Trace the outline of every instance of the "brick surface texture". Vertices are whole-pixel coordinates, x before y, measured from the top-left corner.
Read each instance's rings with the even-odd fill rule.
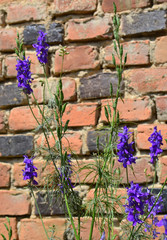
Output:
[[[128,166],[129,180],[144,186],[154,186],[153,192],[158,194],[167,176],[167,123],[167,0],[37,0],[0,0],[0,232],[8,239],[7,232],[4,226],[7,215],[10,219],[13,235],[11,240],[47,240],[42,226],[35,203],[28,187],[28,181],[23,180],[24,156],[35,157],[33,161],[37,169],[38,188],[34,188],[37,201],[47,229],[55,224],[57,239],[66,239],[63,232],[71,226],[67,219],[67,211],[61,196],[54,195],[52,205],[48,201],[46,181],[51,189],[58,179],[50,176],[55,173],[54,161],[58,169],[61,167],[60,158],[57,153],[59,134],[56,130],[55,111],[57,107],[55,97],[60,76],[63,84],[63,103],[68,103],[62,119],[63,126],[69,119],[68,128],[62,138],[62,151],[72,155],[72,173],[71,180],[84,202],[94,199],[94,192],[97,175],[88,168],[96,165],[96,154],[103,152],[104,146],[108,141],[111,130],[104,108],[110,106],[111,115],[109,119],[112,123],[114,116],[114,101],[118,93],[116,88],[120,87],[120,96],[117,107],[119,114],[119,133],[126,124],[132,133],[134,155],[137,159],[132,169]],[[16,40],[18,32],[23,42],[26,57],[31,61],[32,84],[33,94],[27,95],[18,86],[16,66],[17,60],[15,50],[17,46]],[[125,66],[122,65],[123,73],[123,79],[120,83],[113,61],[113,53],[118,66],[120,61],[114,45],[115,38],[114,33],[113,17],[114,13],[113,2],[115,2],[120,20],[120,43],[123,47],[122,60],[127,52],[127,60]],[[156,125],[163,137],[163,153],[158,157],[156,170],[150,162],[150,144],[148,140]],[[49,45],[48,61],[45,67],[45,74],[43,67],[39,62],[35,50],[32,45],[36,43],[40,29],[47,34],[46,40]],[[127,196],[126,189],[127,183],[126,170],[115,156],[114,175],[121,180],[122,184],[118,186],[117,196],[121,195],[121,203],[124,204]],[[81,219],[81,240],[88,240],[91,220],[85,217],[85,211],[83,209]],[[115,239],[119,240],[121,221],[123,211],[117,201],[114,205],[115,210],[118,214],[114,220],[114,232],[118,235]],[[162,219],[167,213],[167,192],[165,187],[163,191],[164,196],[163,200],[164,206],[157,218]],[[60,45],[65,46],[67,53],[64,58],[62,67],[62,58],[60,54]],[[96,224],[92,239],[99,240],[101,236]],[[45,113],[47,124],[42,122],[41,111]],[[113,135],[115,146],[118,141],[117,135]],[[161,227],[156,230],[163,234],[165,228]],[[47,158],[49,145],[52,158]],[[77,219],[73,218],[77,228]],[[43,131],[46,131],[47,141],[46,139]],[[99,141],[99,149],[97,145],[97,137]],[[40,109],[36,107],[38,101]],[[99,165],[104,162],[100,159]],[[53,129],[53,135],[49,132]]]

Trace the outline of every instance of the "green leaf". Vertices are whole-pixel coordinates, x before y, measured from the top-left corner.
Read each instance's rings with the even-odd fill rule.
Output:
[[[62,103],[64,99],[64,95],[62,90],[60,93],[60,99]]]
[[[116,14],[117,10],[115,2],[113,2],[114,13]]]
[[[63,104],[62,109],[62,115],[65,111],[66,107],[68,103],[64,103],[66,104]]]
[[[110,85],[110,94],[112,98],[113,92],[113,87],[111,82]]]
[[[104,107],[105,111],[105,115],[108,121],[109,121],[109,116],[108,111],[105,105]]]
[[[10,226],[10,229],[8,233],[9,237],[9,240],[11,240],[12,234],[12,228]]]
[[[67,120],[64,127],[64,134],[67,130],[68,126],[68,124],[70,120]]]
[[[112,61],[114,66],[116,66],[116,62],[114,54],[112,52]]]
[[[4,225],[7,231],[9,231],[9,229],[7,225],[6,224],[5,222]]]
[[[115,40],[114,42],[114,49],[117,54],[117,46]]]
[[[3,234],[0,235],[3,237],[3,240],[7,240]]]
[[[107,104],[108,114],[109,112],[110,118],[111,116],[111,109],[109,104]]]
[[[116,120],[118,125],[120,122],[119,111],[117,113],[117,119]]]
[[[59,101],[57,95],[55,93],[55,97],[56,105],[59,106]]]
[[[120,55],[122,58],[123,54],[123,45],[121,45],[120,48]]]
[[[124,62],[124,66],[126,64],[127,60],[127,53],[125,53]]]
[[[59,122],[59,117],[57,111],[55,111],[55,117],[57,122]]]

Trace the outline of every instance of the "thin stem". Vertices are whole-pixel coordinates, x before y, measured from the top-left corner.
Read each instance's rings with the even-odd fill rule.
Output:
[[[42,225],[44,229],[47,239],[50,240],[50,238],[49,237],[46,229],[41,215],[37,202],[35,196],[31,185],[29,185],[29,187],[33,196],[37,210],[42,223]]]
[[[68,213],[70,219],[74,232],[76,239],[76,240],[80,240],[80,239],[77,233],[74,223],[73,219],[69,206],[67,198],[67,196],[68,195],[64,194],[65,201]]]
[[[129,181],[128,172],[128,165],[126,168],[126,175],[127,181],[127,185],[129,185]]]

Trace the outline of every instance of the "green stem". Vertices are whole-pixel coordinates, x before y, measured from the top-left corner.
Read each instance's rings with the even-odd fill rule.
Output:
[[[31,185],[29,185],[29,187],[33,196],[37,210],[42,223],[42,225],[44,229],[47,239],[50,240],[50,238],[49,237],[46,229],[41,215],[37,202],[35,196]]]
[[[68,213],[70,219],[74,232],[76,239],[76,240],[80,240],[80,239],[77,233],[74,223],[73,219],[69,206],[67,198],[67,196],[68,195],[64,194],[65,201]]]
[[[126,175],[127,181],[127,185],[129,185],[129,181],[128,172],[128,165],[126,168]]]

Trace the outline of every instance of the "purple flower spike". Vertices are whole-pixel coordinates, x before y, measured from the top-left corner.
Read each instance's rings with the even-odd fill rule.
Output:
[[[132,154],[134,151],[132,147],[132,146],[134,142],[128,143],[129,140],[131,135],[131,132],[128,132],[128,129],[125,125],[123,132],[124,133],[118,133],[119,138],[120,136],[119,142],[117,146],[117,148],[119,151],[117,154],[119,157],[118,161],[123,163],[123,167],[126,168],[128,164],[129,165],[133,163],[136,163],[136,159],[138,159],[132,155],[134,154]]]
[[[34,185],[38,185],[38,183],[35,179],[34,181],[34,177],[37,177],[37,171],[36,173],[37,168],[33,165],[33,158],[31,158],[29,159],[25,154],[24,157],[24,163],[26,164],[25,166],[25,170],[21,170],[23,171],[23,180],[27,180],[29,179]]]
[[[158,227],[163,226],[164,226],[165,230],[164,236],[167,237],[167,218],[166,220],[167,215],[165,215],[163,219],[158,222],[160,223],[157,223],[157,225]]]
[[[153,145],[150,148],[150,154],[151,158],[150,163],[155,164],[155,163],[158,159],[158,154],[162,153],[164,151],[161,149],[160,148],[162,144],[163,146],[162,139],[161,131],[157,132],[157,126],[155,126],[154,129],[154,131],[148,139],[148,141]]]
[[[40,63],[42,64],[46,64],[48,60],[47,57],[48,59],[48,50],[49,46],[46,41],[46,33],[45,33],[40,30],[39,32],[39,36],[37,40],[37,44],[35,44],[31,45],[35,48],[36,48],[36,54]]]
[[[31,77],[30,67],[30,63],[29,58],[23,60],[19,59],[17,60],[16,69],[17,73],[18,85],[19,88],[23,89],[23,93],[24,92],[27,94],[31,94],[32,91],[33,93],[33,91],[30,86],[30,82],[31,83],[33,79]]]
[[[101,240],[105,240],[105,231],[104,231],[100,239]]]

